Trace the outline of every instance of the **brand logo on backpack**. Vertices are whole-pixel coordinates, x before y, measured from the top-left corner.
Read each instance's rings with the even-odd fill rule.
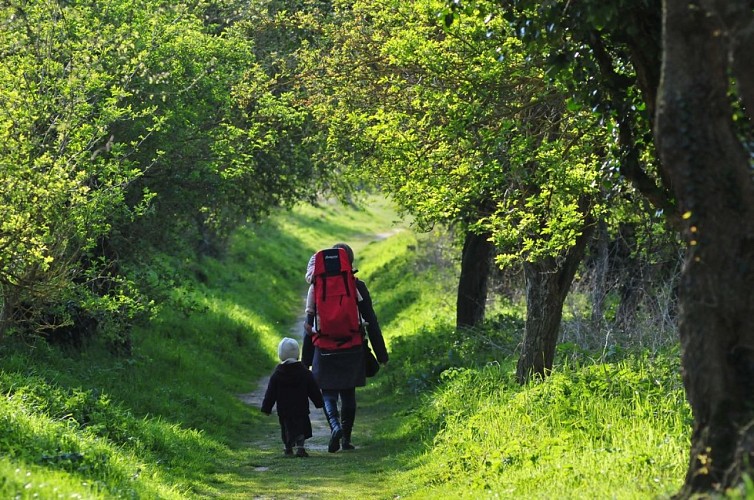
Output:
[[[345,250],[341,248],[332,248],[322,250],[315,255],[314,275],[315,313],[315,327],[316,333],[312,338],[314,345],[322,349],[335,350],[351,348],[362,344],[361,323],[358,307],[358,294],[353,270]]]

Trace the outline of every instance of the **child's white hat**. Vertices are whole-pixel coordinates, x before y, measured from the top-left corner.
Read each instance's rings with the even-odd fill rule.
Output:
[[[288,337],[284,337],[280,342],[278,346],[278,355],[281,361],[284,362],[290,359],[296,361],[298,360],[299,356],[299,347],[298,342],[294,339]]]

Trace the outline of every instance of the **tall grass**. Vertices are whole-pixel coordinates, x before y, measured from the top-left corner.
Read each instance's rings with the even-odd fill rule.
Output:
[[[421,466],[409,473],[412,497],[427,498],[440,493],[454,497],[500,496],[507,498],[654,498],[674,493],[681,486],[686,460],[690,420],[676,374],[671,361],[629,358],[619,363],[564,367],[547,379],[521,388],[515,382],[512,362],[492,364],[480,369],[453,369],[443,372],[440,385],[416,417],[433,423],[440,430],[433,440]]]
[[[431,370],[408,376],[403,387],[432,387],[422,392],[415,409],[405,413],[406,427],[415,429],[414,436],[426,444],[418,466],[400,475],[394,482],[405,486],[397,492],[402,498],[470,498],[489,497],[516,498],[656,498],[673,494],[682,484],[688,453],[691,418],[680,381],[677,356],[657,354],[653,357],[628,356],[619,361],[558,366],[552,376],[521,387],[515,382],[515,357],[505,356],[484,365],[455,361],[446,356],[441,363],[453,365],[438,371],[437,364],[422,364],[404,360],[402,367],[418,366]],[[435,344],[427,353],[442,353],[443,349]],[[454,340],[451,345],[456,347],[464,341]]]
[[[522,308],[501,303],[482,327],[458,331],[454,326],[453,308],[439,296],[452,295],[455,273],[452,263],[438,261],[427,267],[427,254],[434,254],[436,242],[418,241],[414,253],[395,268],[374,278],[376,296],[383,294],[400,304],[388,324],[393,354],[389,374],[380,389],[387,399],[397,394],[410,403],[395,413],[395,420],[383,423],[386,433],[405,442],[422,444],[412,448],[413,457],[404,457],[411,467],[393,474],[391,496],[403,498],[658,498],[670,496],[681,487],[687,462],[691,417],[682,386],[678,347],[645,349],[588,352],[567,343],[560,348],[553,375],[521,387],[515,380],[516,353],[524,328]],[[418,288],[427,281],[437,285],[420,292]]]

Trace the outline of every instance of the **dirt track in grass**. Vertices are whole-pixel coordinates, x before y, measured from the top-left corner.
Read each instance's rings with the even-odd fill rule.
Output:
[[[306,458],[285,457],[276,413],[266,418],[259,410],[269,380],[268,376],[261,378],[253,391],[238,396],[253,412],[260,412],[244,441],[239,444],[240,452],[239,463],[230,464],[214,479],[218,488],[209,495],[217,498],[269,500],[274,499],[375,499],[400,498],[395,492],[406,489],[395,476],[405,469],[407,459],[416,457],[416,450],[407,454],[406,443],[392,433],[400,418],[395,414],[401,405],[392,396],[379,394],[375,386],[390,374],[388,365],[373,379],[368,379],[366,388],[357,388],[357,411],[352,439],[357,450],[328,453],[327,448],[330,436],[330,429],[322,410],[310,405],[313,437],[305,442],[310,456]],[[303,316],[288,330],[287,335],[302,342]],[[376,236],[383,240],[401,230],[395,230]]]
[[[277,416],[273,413],[270,417],[262,416],[241,445],[240,463],[230,465],[215,479],[219,490],[210,495],[217,498],[266,500],[279,499],[364,499],[395,498],[393,474],[403,468],[399,455],[405,450],[392,438],[382,434],[385,422],[395,417],[391,413],[395,408],[374,399],[376,391],[371,388],[358,388],[357,393],[357,414],[353,434],[353,441],[357,450],[327,453],[330,430],[322,411],[310,405],[313,437],[306,442],[308,458],[284,457]],[[239,395],[240,399],[250,406],[251,411],[258,411],[266,388],[268,377],[263,377],[253,392]]]
[[[416,459],[416,448],[411,452],[401,438],[395,436],[394,430],[400,423],[400,404],[393,396],[381,394],[377,387],[381,381],[388,377],[390,367],[385,367],[374,379],[368,379],[367,387],[357,389],[357,412],[352,438],[357,450],[327,453],[330,430],[322,410],[310,405],[313,437],[306,442],[306,448],[310,456],[306,458],[284,457],[278,421],[275,413],[268,417],[260,414],[240,445],[239,463],[230,464],[216,477],[217,490],[211,496],[224,499],[253,499],[257,500],[288,499],[391,499],[403,496],[398,493],[406,489],[397,476],[407,467],[407,460]],[[267,386],[268,376],[258,380],[255,391],[238,396],[253,412],[258,412]]]

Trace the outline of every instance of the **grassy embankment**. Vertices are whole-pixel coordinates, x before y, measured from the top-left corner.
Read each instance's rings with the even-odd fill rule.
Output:
[[[332,205],[282,214],[255,231],[241,231],[224,262],[175,263],[176,268],[192,278],[192,285],[176,289],[176,302],[135,336],[133,358],[115,358],[95,347],[81,354],[43,346],[3,345],[0,360],[0,385],[6,397],[0,403],[0,494],[5,497],[160,498],[222,497],[442,498],[496,496],[508,498],[652,498],[670,493],[680,486],[686,460],[689,419],[673,354],[643,353],[597,362],[584,355],[561,356],[555,376],[521,389],[513,380],[515,350],[522,328],[520,307],[501,306],[487,329],[461,334],[452,329],[454,266],[446,262],[441,242],[404,231],[380,242],[374,235],[392,231],[392,213],[375,203],[368,210],[356,212]],[[290,332],[302,306],[304,264],[313,250],[342,239],[354,245],[361,277],[369,283],[391,351],[391,362],[359,395],[360,408],[355,431],[356,452],[331,454],[314,450],[310,459],[285,459],[278,448],[276,422],[241,402],[238,395],[256,389],[256,381],[273,369],[277,340]]]

